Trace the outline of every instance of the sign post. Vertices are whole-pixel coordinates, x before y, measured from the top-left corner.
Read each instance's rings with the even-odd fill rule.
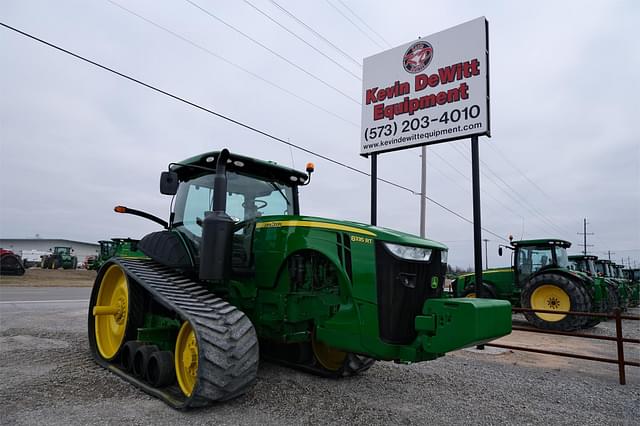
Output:
[[[366,157],[371,155],[371,221],[374,226],[377,222],[377,154],[445,142],[465,138],[471,138],[472,157],[475,267],[476,283],[482,283],[482,257],[478,137],[482,135],[490,136],[488,23],[484,16],[388,50],[364,59],[363,70],[363,96],[361,145],[360,154]],[[476,285],[476,295],[481,296],[482,285]],[[427,192],[422,186],[421,197]]]

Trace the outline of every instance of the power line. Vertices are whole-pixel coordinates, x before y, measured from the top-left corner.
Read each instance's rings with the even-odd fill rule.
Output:
[[[499,204],[504,208],[510,211],[521,219],[524,219],[524,217],[514,210],[511,207],[504,203],[484,189],[480,189],[482,193],[492,199]],[[435,151],[436,150],[431,150],[430,153],[438,157],[452,169],[468,181],[471,179],[467,176],[447,160],[442,156]]]
[[[312,73],[288,59],[262,43],[223,20],[208,10],[191,0],[184,0],[189,4],[211,17],[211,18],[224,25],[271,53],[312,78],[318,81],[327,87],[340,94],[358,105],[361,105],[361,100],[356,99]]]
[[[371,177],[369,173],[354,167],[290,142],[259,129],[195,103],[123,73],[106,66],[37,37],[2,22],[0,22],[1,26],[54,49],[60,51],[92,65],[161,94],[205,112],[276,141],[345,168],[362,175]],[[425,195],[426,199],[461,219],[471,224],[474,222],[435,200]],[[414,195],[422,196],[422,194],[410,188],[388,180],[383,178],[378,178],[379,181],[411,193]],[[484,231],[505,241],[508,241],[499,235],[483,227]]]
[[[354,73],[320,50],[282,24],[262,10],[247,0],[243,0],[244,2],[255,10],[290,34],[307,45],[327,59],[349,74],[358,80],[362,82],[362,78],[358,75]]]
[[[271,81],[234,62],[180,34],[132,10],[131,10],[112,0],[105,0],[122,10],[153,26],[190,45],[217,59],[218,59],[271,86],[286,93],[291,96],[312,106],[338,119],[355,127],[359,127],[358,124],[345,118],[344,117],[329,110]]]
[[[378,46],[382,48],[383,46],[363,30],[350,18],[342,11],[336,6],[328,0],[325,0],[327,4],[328,4],[341,15],[346,19],[357,29],[370,40]]]
[[[514,165],[512,161],[507,158],[499,149],[489,142],[487,145],[488,146],[504,159],[507,164],[522,176],[536,188],[540,192],[552,201],[553,201],[552,197],[547,194],[536,182],[531,179],[523,172],[519,168]]]
[[[360,62],[326,38],[297,17],[293,13],[286,9],[274,0],[269,0],[270,2],[283,12],[300,24],[317,37],[339,52],[345,57],[351,60],[355,64],[362,69],[362,65]]]
[[[389,46],[387,47],[392,47],[392,45],[381,35],[371,27],[357,14],[341,0],[337,1],[345,8],[361,22],[372,32],[375,34]]]
[[[513,192],[514,196],[508,191],[500,186],[494,179],[485,172],[481,170],[481,173],[495,185],[499,189],[525,209],[534,213],[548,225],[546,226],[551,226],[554,230],[554,232],[560,232],[560,235],[568,235],[567,232],[559,227],[549,219],[544,216],[537,208],[529,204],[525,199],[518,195],[518,194],[513,187],[507,183],[492,170],[486,163],[481,160],[481,162],[489,172],[490,172],[499,180]],[[454,144],[449,144],[453,149],[469,162],[472,161]]]

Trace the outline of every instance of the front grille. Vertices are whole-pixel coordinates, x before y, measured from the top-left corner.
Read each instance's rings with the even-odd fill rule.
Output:
[[[430,298],[436,298],[442,295],[446,265],[441,263],[440,251],[434,250],[429,262],[421,262],[397,258],[387,250],[383,243],[376,241],[376,278],[378,302],[379,329],[380,337],[383,341],[393,344],[410,344],[416,337],[414,318],[420,314],[425,301]],[[437,288],[432,288],[432,279],[436,275],[438,279]]]

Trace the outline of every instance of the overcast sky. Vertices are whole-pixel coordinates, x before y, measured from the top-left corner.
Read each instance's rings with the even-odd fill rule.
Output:
[[[482,226],[503,238],[559,237],[573,241],[572,253],[580,251],[582,220],[588,217],[592,253],[640,263],[640,139],[637,135],[640,55],[636,24],[640,21],[639,1],[456,2],[333,0],[319,1],[268,0],[66,1],[3,0],[0,4],[0,21],[239,121],[368,172],[369,161],[359,156],[361,105],[349,98],[362,99],[361,59],[483,15],[489,20],[492,138],[480,138]],[[0,237],[50,237],[92,241],[116,236],[138,238],[158,228],[149,220],[114,214],[113,205],[122,204],[167,217],[170,199],[158,193],[158,178],[169,162],[221,148],[302,169],[311,160],[317,168],[311,185],[301,190],[301,207],[304,214],[367,222],[369,218],[369,178],[269,139],[75,59],[0,26]],[[467,218],[472,219],[470,146],[468,139],[428,147],[428,196]],[[450,246],[449,262],[461,266],[473,265],[472,225],[428,202],[427,236]],[[380,183],[378,225],[417,234],[419,230],[419,197]],[[420,191],[420,149],[380,155],[379,176]],[[498,237],[487,232],[490,266],[505,265],[510,259],[497,257]],[[293,19],[292,15],[332,43],[335,48]],[[267,50],[221,22],[230,24],[272,51]]]

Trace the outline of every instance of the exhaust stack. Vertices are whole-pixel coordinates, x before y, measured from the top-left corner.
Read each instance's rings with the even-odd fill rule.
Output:
[[[221,281],[228,279],[231,263],[231,250],[234,222],[225,212],[226,208],[227,181],[226,170],[229,153],[228,149],[223,149],[218,156],[216,164],[216,174],[214,180],[213,211],[206,212],[202,225],[202,239],[200,249],[199,276],[200,280]]]

